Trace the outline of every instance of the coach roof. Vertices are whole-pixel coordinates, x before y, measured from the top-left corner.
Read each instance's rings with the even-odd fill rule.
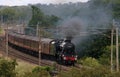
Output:
[[[14,32],[10,32],[12,31],[8,32],[8,34],[13,36],[16,37],[20,38],[25,39],[36,41],[42,40],[41,41],[46,43],[48,42],[49,43],[54,39],[47,38],[43,38],[39,39],[39,38],[35,36],[31,36],[18,33]]]

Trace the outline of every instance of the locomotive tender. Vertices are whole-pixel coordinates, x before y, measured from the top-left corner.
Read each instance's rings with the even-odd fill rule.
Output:
[[[63,39],[59,40],[56,40],[48,38],[43,38],[39,39],[38,37],[28,36],[29,35],[20,34],[10,31],[8,33],[8,43],[22,48],[25,50],[27,50],[23,52],[30,54],[34,56],[37,56],[38,58],[39,52],[40,50],[41,52],[41,54],[49,58],[51,56],[55,56],[56,60],[62,63],[69,63],[74,64],[76,62],[77,58],[76,54],[75,53],[75,47],[73,43],[72,44],[70,40],[61,40]]]

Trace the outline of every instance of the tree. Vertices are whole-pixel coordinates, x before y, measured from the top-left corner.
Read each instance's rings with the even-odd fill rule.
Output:
[[[0,58],[0,77],[16,77],[16,73],[17,74],[15,71],[15,66],[17,65],[16,60],[10,60],[10,61]]]
[[[35,26],[39,23],[38,22],[42,22],[44,20],[42,20],[44,17],[44,15],[42,11],[38,8],[34,6],[31,6],[32,10],[32,16],[31,20],[30,20],[28,25],[31,26]],[[40,24],[41,24],[42,23],[40,23]]]
[[[2,16],[3,20],[4,23],[8,22],[12,22],[14,20],[15,16],[15,10],[9,7],[6,8],[1,10],[0,13],[1,11],[0,16]]]
[[[41,26],[47,27],[55,25],[55,23],[60,19],[58,17],[53,15],[49,16],[50,15],[44,15],[44,13],[38,8],[34,6],[31,6],[32,10],[32,16],[31,20],[30,20],[28,25],[32,27],[36,28],[36,26],[39,22],[40,27]]]
[[[111,31],[110,30],[106,31],[99,31],[102,33],[97,34],[93,34],[88,37],[88,39],[85,39],[81,45],[80,44],[81,50],[82,51],[84,52],[80,52],[84,54],[84,56],[88,56],[86,57],[90,56],[88,57],[98,58],[102,56],[105,52],[104,49],[105,47],[110,45],[110,38],[111,40],[110,35]],[[85,48],[82,48],[83,47]]]
[[[113,18],[118,19],[120,19],[120,0],[114,0],[113,3]]]
[[[91,0],[92,4],[90,5],[95,8],[100,7],[106,8],[111,10],[112,14],[112,17],[115,19],[120,19],[120,0]]]

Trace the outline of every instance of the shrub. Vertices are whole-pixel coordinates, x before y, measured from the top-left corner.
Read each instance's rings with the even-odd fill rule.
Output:
[[[82,60],[81,61],[82,65],[84,66],[95,67],[99,67],[100,65],[98,61],[99,60],[95,60],[97,59],[90,57],[88,57]]]
[[[120,77],[120,74],[118,73],[111,73],[110,70],[106,69],[108,68],[102,67],[97,68],[99,67],[95,68],[79,68],[81,69],[76,68],[72,68],[70,71],[66,72],[62,72],[58,74],[58,77]]]
[[[17,65],[16,60],[6,60],[2,58],[0,58],[0,77],[16,77],[16,73],[17,74],[15,71],[15,66]]]
[[[40,72],[42,70],[48,71],[49,72],[55,69],[53,67],[45,66],[40,66],[42,67],[38,66],[36,67],[31,71],[34,72]]]
[[[42,67],[38,66],[34,68],[33,68],[32,72],[25,72],[23,76],[24,77],[50,77],[49,71],[52,69],[48,66],[43,66],[45,67],[41,66]]]
[[[47,71],[43,70],[42,70],[38,72],[27,72],[21,77],[50,77],[50,75]]]

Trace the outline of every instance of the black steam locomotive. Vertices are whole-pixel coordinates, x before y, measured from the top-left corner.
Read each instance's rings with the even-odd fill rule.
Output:
[[[63,39],[65,40],[61,39],[56,39],[58,40],[54,40],[53,43],[55,46],[55,56],[58,62],[65,64],[73,64],[74,66],[74,64],[77,60],[77,56],[75,52],[75,46],[73,43],[72,44],[70,39]]]

